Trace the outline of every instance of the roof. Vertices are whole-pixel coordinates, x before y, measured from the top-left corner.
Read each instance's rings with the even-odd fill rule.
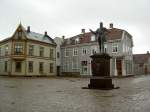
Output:
[[[45,43],[56,44],[52,38],[50,36],[37,33],[31,31],[29,32],[26,31],[26,35],[28,39],[30,39],[43,42]]]
[[[150,57],[150,54],[148,53],[146,54],[135,54],[133,55],[133,59],[134,63],[141,64],[147,63]]]
[[[86,43],[97,42],[97,39],[94,40],[96,41],[91,41],[92,35],[94,35],[90,32],[88,32],[86,33],[77,35],[70,38],[65,39],[63,44],[62,45],[62,46],[73,45],[77,43],[75,41],[78,37],[79,39],[78,45],[79,44]],[[108,29],[108,33],[106,35],[106,40],[112,40],[121,39],[122,37],[123,31],[125,31],[125,30],[114,28],[110,28],[112,29]],[[127,32],[127,31],[126,31],[128,35],[132,36]]]
[[[22,30],[25,34],[27,39],[33,40],[46,43],[54,45],[56,45],[56,44],[52,38],[48,35],[47,36],[47,32],[46,34],[42,34],[30,31],[28,31],[23,27],[21,23],[20,23],[17,28],[12,37],[7,38],[1,41],[0,42],[1,43],[6,41],[12,39],[15,34],[16,33],[18,28],[21,28]]]

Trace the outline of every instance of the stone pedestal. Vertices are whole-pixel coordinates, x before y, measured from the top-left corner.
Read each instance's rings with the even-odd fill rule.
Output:
[[[92,88],[95,89],[105,89],[103,90],[113,89],[114,87],[113,83],[112,82],[112,78],[110,76],[110,59],[111,57],[107,54],[95,54],[91,56],[92,60],[91,63],[92,73],[92,77],[90,79],[90,84],[87,86],[92,89]]]

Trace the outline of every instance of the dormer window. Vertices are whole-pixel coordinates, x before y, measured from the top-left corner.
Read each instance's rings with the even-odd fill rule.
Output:
[[[22,31],[18,31],[18,39],[21,39],[22,35]]]
[[[96,40],[94,35],[92,36],[91,37],[91,41],[95,41]]]
[[[75,41],[76,44],[79,43],[79,38],[76,38]]]

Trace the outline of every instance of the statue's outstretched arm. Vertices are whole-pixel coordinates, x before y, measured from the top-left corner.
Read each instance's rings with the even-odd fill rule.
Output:
[[[96,32],[95,32],[90,29],[89,29],[91,33],[94,33],[92,34],[96,35]]]

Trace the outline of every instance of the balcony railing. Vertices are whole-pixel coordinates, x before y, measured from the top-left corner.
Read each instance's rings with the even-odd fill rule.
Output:
[[[14,55],[13,53],[11,57],[13,58],[11,59],[18,60],[24,60],[25,59],[25,55],[21,52],[14,52]]]

